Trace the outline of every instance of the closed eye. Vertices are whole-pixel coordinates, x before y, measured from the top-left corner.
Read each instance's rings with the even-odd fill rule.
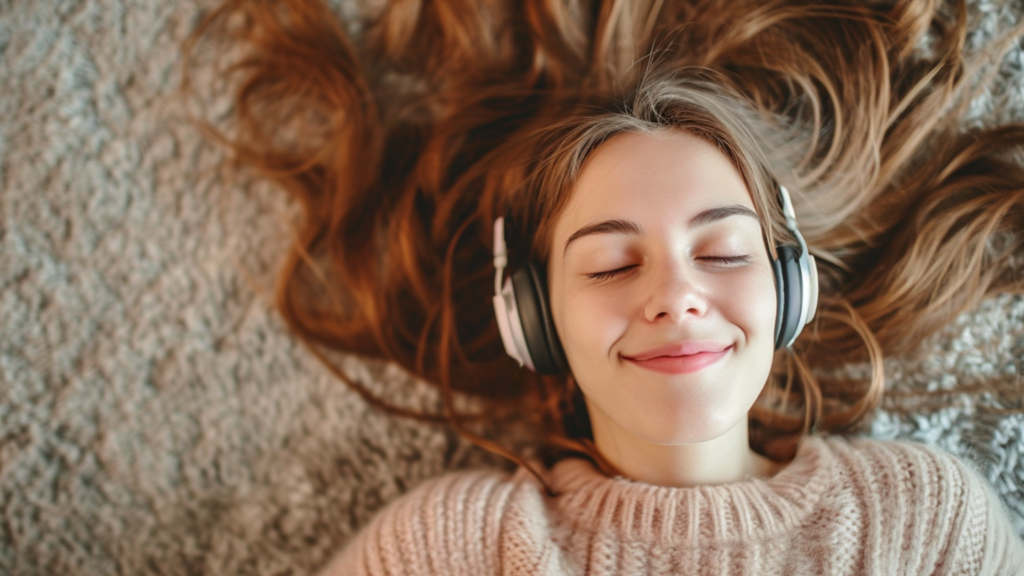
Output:
[[[637,265],[630,265],[618,269],[602,272],[587,274],[587,278],[594,280],[606,280],[626,273],[637,267]]]
[[[699,261],[716,265],[733,266],[750,263],[750,255],[740,255],[738,256],[705,256],[697,258]]]
[[[738,266],[744,264],[749,263],[751,259],[749,255],[741,255],[737,256],[705,256],[697,258],[701,262],[719,266]],[[638,267],[636,265],[632,265],[608,271],[593,273],[586,275],[588,279],[600,281],[609,279],[623,275]]]

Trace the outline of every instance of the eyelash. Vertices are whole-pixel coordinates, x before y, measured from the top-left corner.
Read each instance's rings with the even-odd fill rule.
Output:
[[[715,264],[728,266],[735,265],[744,264],[750,261],[750,255],[742,255],[738,256],[710,256],[698,258],[698,260]],[[616,277],[626,273],[638,266],[632,265],[617,269],[598,273],[587,274],[587,277],[592,280],[604,280]]]

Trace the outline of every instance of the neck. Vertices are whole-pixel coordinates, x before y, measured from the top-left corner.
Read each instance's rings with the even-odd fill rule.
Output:
[[[750,449],[746,418],[724,434],[709,441],[690,444],[672,445],[655,444],[630,434],[591,406],[590,414],[595,444],[602,455],[626,477],[636,481],[655,485],[681,487],[724,484],[742,481],[751,478],[766,478],[778,471],[779,466]]]

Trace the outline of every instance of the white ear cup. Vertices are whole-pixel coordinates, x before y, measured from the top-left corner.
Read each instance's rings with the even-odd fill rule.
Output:
[[[492,299],[502,341],[507,354],[519,362],[520,366],[525,365],[531,370],[535,369],[532,357],[530,356],[511,278],[507,278],[502,282],[503,271],[507,265],[507,253],[504,237],[504,218],[499,216],[494,225],[494,264],[496,269],[495,280],[495,294]]]
[[[786,327],[782,330],[788,334],[783,343],[784,347],[790,347],[805,327],[815,316],[818,300],[819,285],[815,258],[810,254],[805,241],[798,227],[793,206],[788,191],[785,186],[779,185],[779,193],[787,227],[793,235],[799,246],[799,253],[796,259],[797,267],[799,271],[799,282],[793,282],[794,278],[787,278],[783,289],[787,291],[800,289],[796,296],[799,303],[799,312],[794,325]],[[781,298],[780,301],[792,301],[792,298]],[[779,310],[780,315],[787,311]]]
[[[507,354],[519,362],[520,366],[525,365],[531,370],[536,370],[529,352],[512,284],[511,279],[505,279],[501,292],[493,297],[493,301],[501,337]]]
[[[818,281],[818,276],[816,264],[816,260],[814,256],[808,255],[808,259],[810,286],[809,295],[807,299],[808,305],[808,315],[806,319],[805,324],[810,322],[815,316],[818,303],[819,288]]]

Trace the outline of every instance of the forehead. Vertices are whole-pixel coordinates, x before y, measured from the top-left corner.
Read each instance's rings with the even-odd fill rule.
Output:
[[[596,150],[586,162],[568,203],[555,225],[554,238],[556,247],[579,228],[602,220],[627,218],[643,223],[645,229],[678,224],[707,209],[724,205],[737,204],[754,209],[753,203],[742,177],[731,161],[714,144],[685,132],[667,130],[655,133],[630,132],[615,136]]]

